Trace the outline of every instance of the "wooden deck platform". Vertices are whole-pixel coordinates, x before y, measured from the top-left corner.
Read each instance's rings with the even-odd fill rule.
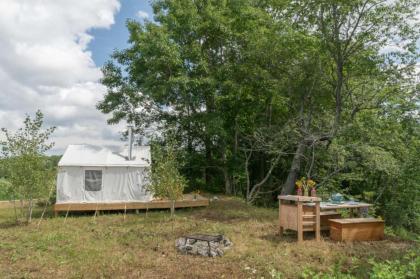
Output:
[[[14,200],[10,201],[0,201],[0,209],[4,209],[13,208],[16,206],[17,208],[21,206],[21,201],[19,200]],[[29,202],[27,201],[22,201],[23,205],[24,206],[28,206]],[[39,200],[37,199],[33,199],[33,203],[36,204],[37,204]]]
[[[53,210],[56,215],[60,212],[77,211],[90,211],[113,210],[127,210],[150,209],[169,209],[171,206],[171,201],[167,200],[158,199],[148,202],[131,202],[123,203],[125,202],[97,203],[66,203],[56,204],[53,206]],[[175,208],[203,207],[209,205],[209,199],[199,195],[197,195],[195,200],[192,194],[185,194],[183,198],[175,202]]]

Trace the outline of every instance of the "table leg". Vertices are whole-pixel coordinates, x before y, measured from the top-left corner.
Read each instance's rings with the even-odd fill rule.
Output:
[[[279,236],[282,237],[283,235],[283,229],[281,221],[281,202],[279,199]]]
[[[303,212],[302,202],[298,201],[297,208],[297,229],[298,243],[302,242],[303,240],[303,226],[302,222],[303,216],[302,218]]]
[[[318,202],[316,202],[315,215],[315,223],[316,221],[315,231],[316,241],[320,241],[320,203]]]

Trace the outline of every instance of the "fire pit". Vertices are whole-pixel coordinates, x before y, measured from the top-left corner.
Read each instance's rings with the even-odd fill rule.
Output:
[[[176,246],[179,252],[186,254],[206,256],[211,257],[222,256],[225,250],[229,248],[232,244],[229,240],[222,235],[215,235],[197,234],[182,237],[176,240]]]

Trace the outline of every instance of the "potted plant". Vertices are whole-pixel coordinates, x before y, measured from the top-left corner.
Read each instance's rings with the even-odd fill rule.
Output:
[[[311,196],[316,196],[316,192],[315,187],[316,183],[312,179],[304,177],[302,177],[302,178],[296,181],[296,183],[295,183],[298,189],[297,191],[299,196],[299,193],[302,194],[302,188],[303,190],[303,195],[305,196],[309,196],[309,191],[311,194]]]
[[[310,190],[311,188],[310,192],[310,194],[312,197],[316,197],[316,182],[310,179],[308,179],[307,181],[307,185],[308,183]]]
[[[297,180],[295,183],[295,184],[297,188],[297,193],[295,193],[299,196],[302,196],[302,182],[301,180]]]

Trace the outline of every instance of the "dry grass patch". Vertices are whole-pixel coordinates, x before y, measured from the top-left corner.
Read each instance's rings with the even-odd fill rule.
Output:
[[[378,242],[368,242],[348,244],[331,242],[327,239],[318,243],[309,240],[298,246],[292,233],[282,238],[277,237],[277,210],[251,207],[238,199],[225,198],[211,204],[208,208],[178,210],[175,220],[171,223],[168,211],[151,211],[139,214],[129,213],[125,219],[121,213],[102,214],[94,219],[91,214],[71,215],[65,221],[64,217],[54,218],[48,217],[37,229],[37,219],[33,224],[26,226],[14,226],[10,221],[14,212],[10,210],[0,210],[0,274],[6,278],[248,278],[272,278],[270,273],[273,269],[283,274],[284,278],[298,278],[306,270],[327,272],[332,269],[336,268],[362,278],[366,277],[370,265],[366,260],[372,258],[382,260],[399,258],[417,243],[389,239]],[[175,240],[184,234],[199,233],[223,233],[235,244],[222,258],[209,258],[181,255],[175,251]]]

